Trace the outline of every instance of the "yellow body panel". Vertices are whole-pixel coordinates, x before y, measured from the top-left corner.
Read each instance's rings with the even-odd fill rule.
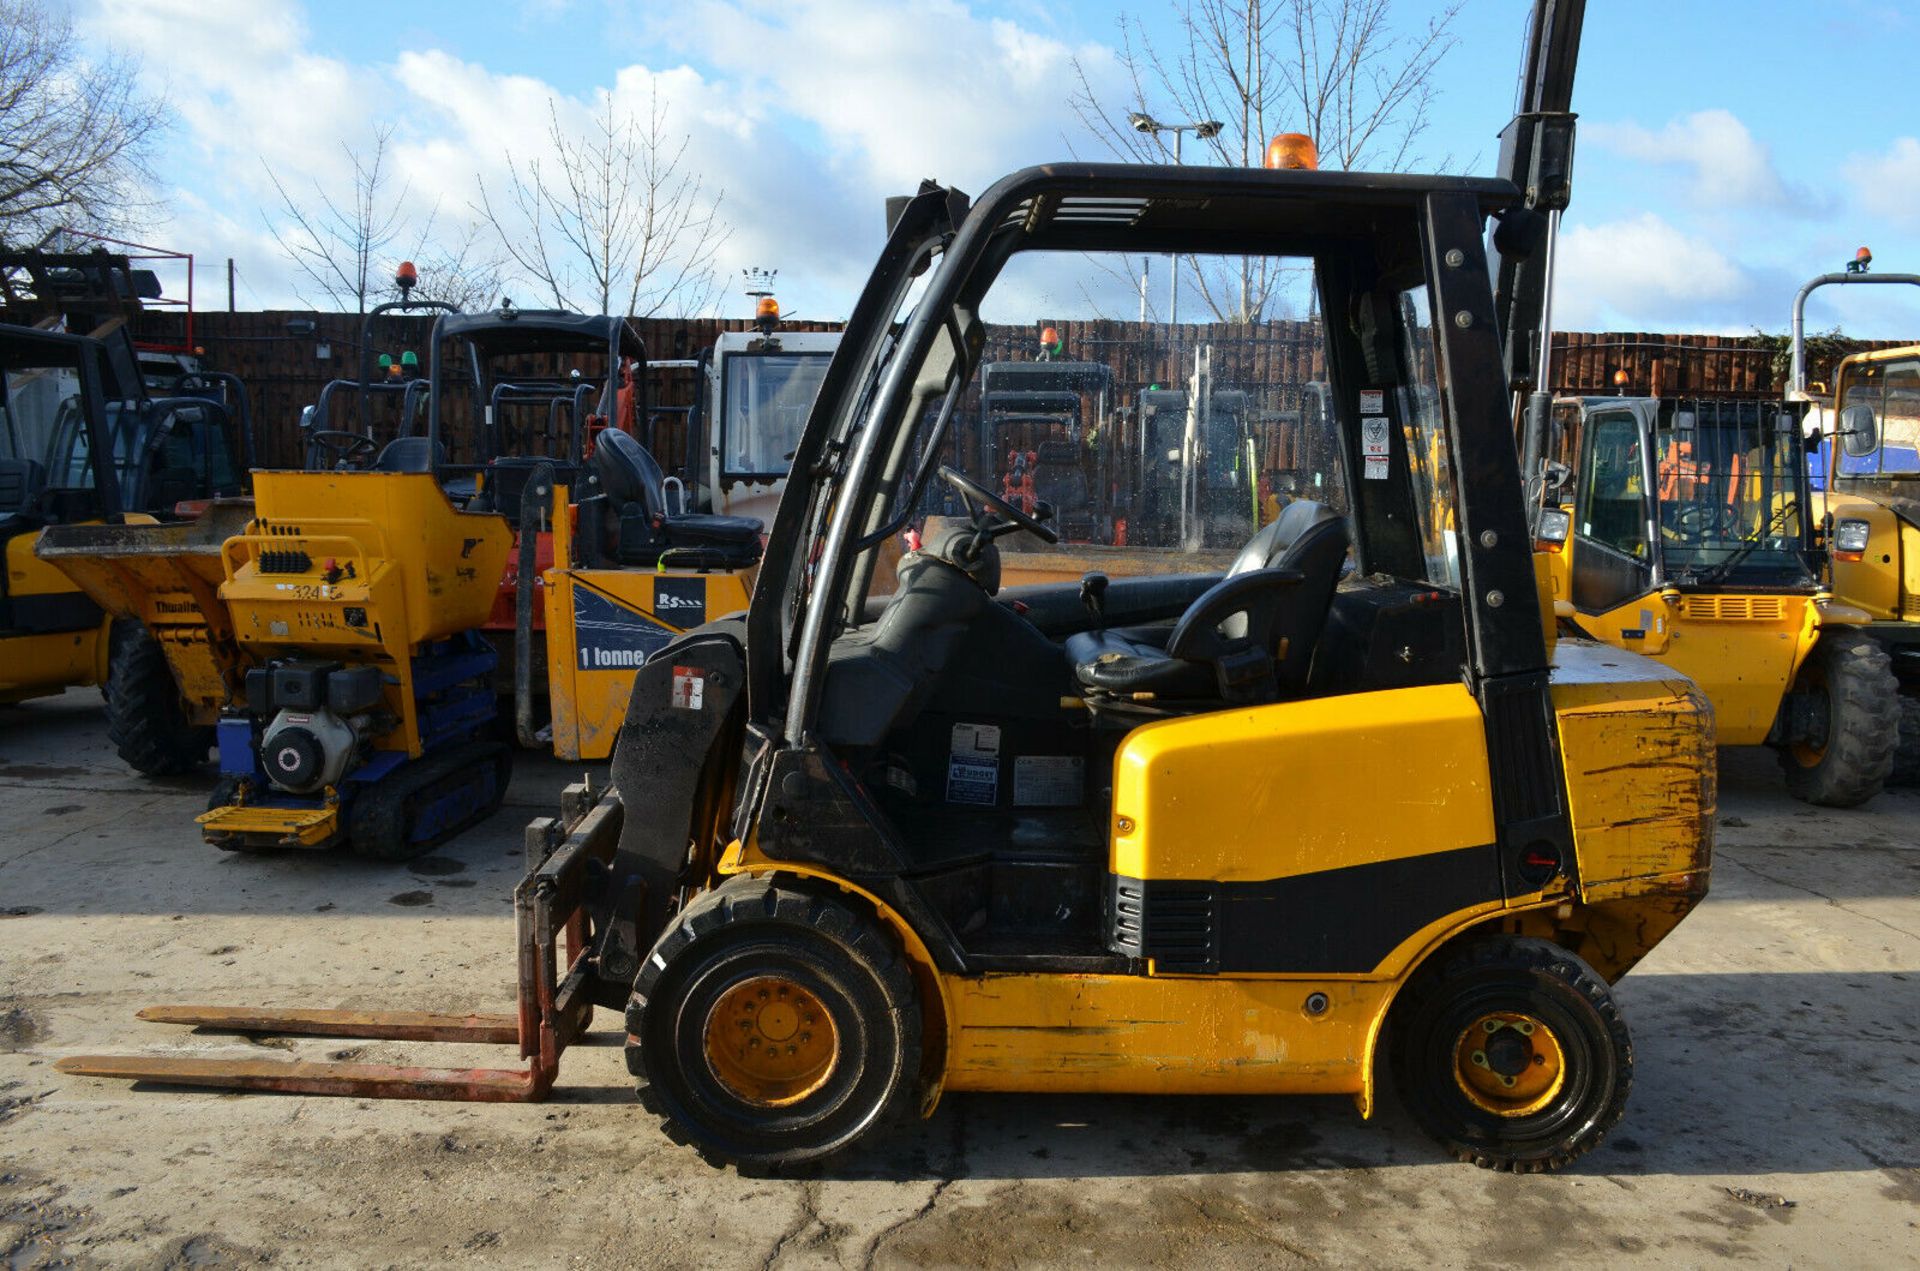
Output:
[[[1679,594],[1652,593],[1600,614],[1579,614],[1574,621],[1586,635],[1619,648],[1658,659],[1697,683],[1711,701],[1721,746],[1756,745],[1764,742],[1802,662],[1815,644],[1820,617],[1811,595],[1778,593]]]
[[[632,616],[629,621],[658,628],[668,637],[710,620],[746,609],[751,576],[745,573],[650,572],[620,568],[598,569],[552,568],[545,577],[547,663],[554,754],[564,760],[595,760],[610,757],[626,712],[640,661],[626,650],[604,648],[575,621],[592,606]]]
[[[552,745],[556,757],[568,761],[605,759],[611,755],[629,704],[633,682],[644,653],[636,644],[669,638],[705,622],[746,610],[756,571],[706,573],[694,571],[615,568],[582,569],[558,564],[543,576],[546,650]],[[567,513],[569,491],[562,485],[555,490],[553,560],[564,563],[573,559],[572,517]],[[603,643],[600,622],[616,622],[613,641]]]
[[[111,617],[138,621],[155,637],[167,658],[194,724],[211,725],[238,688],[244,668],[218,588],[226,575],[221,549],[228,538],[245,530],[254,516],[250,499],[218,500],[192,521],[160,523],[131,516],[125,525],[88,524],[52,527],[42,533],[36,552],[82,588]]]
[[[1147,724],[1130,734],[1115,760],[1112,871],[1124,877],[1257,881],[1491,843],[1494,830],[1482,715],[1465,685],[1455,683],[1233,709]]]
[[[958,1025],[947,1055],[946,1086],[953,1090],[1086,1091],[1122,1093],[1361,1093],[1374,1028],[1394,990],[1394,981],[997,974],[975,977],[947,977]],[[1318,1017],[1307,1013],[1304,1003],[1315,992],[1326,993],[1330,1006]]]
[[[104,683],[108,623],[104,619],[82,628],[0,637],[0,702],[14,702],[60,692],[67,687]],[[38,558],[34,551],[38,533],[18,533],[6,540],[7,597],[20,601],[78,595],[79,589],[58,568]]]
[[[1833,520],[1863,520],[1870,525],[1868,547],[1859,561],[1845,561],[1834,555],[1832,562],[1833,590],[1838,599],[1865,610],[1874,620],[1920,620],[1920,543],[1920,527],[1916,527],[1885,506],[1857,496],[1829,492],[1826,502]]]

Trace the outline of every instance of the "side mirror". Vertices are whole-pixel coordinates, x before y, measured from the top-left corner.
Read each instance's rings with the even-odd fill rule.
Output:
[[[1556,461],[1548,461],[1545,466],[1543,489],[1549,493],[1556,493],[1566,488],[1571,481],[1573,474],[1572,466]]]
[[[1843,408],[1840,413],[1837,431],[1846,454],[1856,458],[1866,457],[1874,453],[1879,447],[1877,424],[1872,408],[1864,403]]]

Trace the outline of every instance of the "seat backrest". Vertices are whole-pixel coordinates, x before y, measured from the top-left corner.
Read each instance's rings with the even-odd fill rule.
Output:
[[[661,518],[667,514],[663,473],[657,462],[641,443],[621,429],[608,428],[598,434],[592,461],[601,486],[616,509],[635,503],[641,504],[650,518]]]
[[[1032,475],[1034,497],[1052,504],[1058,517],[1085,511],[1091,500],[1087,479],[1080,464],[1077,448],[1070,442],[1049,440],[1038,444]]]
[[[1283,697],[1296,696],[1305,690],[1312,654],[1324,629],[1350,542],[1346,520],[1323,505],[1300,502],[1290,505],[1288,511],[1305,506],[1314,512],[1299,518],[1298,532],[1281,551],[1275,567],[1297,570],[1304,576],[1295,602],[1287,607],[1277,625],[1274,644],[1276,677]],[[1285,512],[1275,525],[1288,520]]]
[[[1228,576],[1234,576],[1258,569],[1282,566],[1284,557],[1312,531],[1323,533],[1316,528],[1331,521],[1344,523],[1336,512],[1322,504],[1308,500],[1295,500],[1284,509],[1278,518],[1255,533],[1235,558],[1228,571]],[[1341,551],[1345,551],[1344,532]]]
[[[394,439],[382,449],[374,465],[373,471],[396,473],[431,472],[438,466],[447,462],[447,452],[443,445],[426,436],[408,436]]]

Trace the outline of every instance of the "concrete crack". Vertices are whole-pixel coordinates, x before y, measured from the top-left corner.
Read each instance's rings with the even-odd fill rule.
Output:
[[[772,1271],[790,1243],[815,1226],[826,1227],[818,1212],[818,1183],[814,1181],[802,1182],[800,1193],[800,1211],[793,1222],[782,1232],[761,1264],[761,1271]]]
[[[1816,889],[1769,873],[1747,862],[1722,854],[1717,854],[1716,864],[1722,862],[1737,866],[1760,878],[1775,884],[1813,896],[1846,913],[1874,923],[1911,939],[1920,940],[1920,934],[1898,926],[1874,915],[1855,909]]]

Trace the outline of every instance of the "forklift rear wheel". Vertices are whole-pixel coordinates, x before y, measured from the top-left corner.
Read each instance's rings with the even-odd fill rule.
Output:
[[[1795,682],[1795,691],[1825,699],[1824,723],[1815,736],[1796,740],[1778,749],[1778,756],[1790,794],[1818,806],[1854,807],[1880,792],[1893,766],[1900,728],[1899,686],[1886,651],[1878,642],[1858,631],[1824,629]]]
[[[1473,944],[1420,972],[1394,1009],[1390,1056],[1395,1084],[1404,1105],[1417,1122],[1456,1158],[1486,1168],[1532,1173],[1559,1168],[1594,1148],[1623,1114],[1631,1082],[1631,1039],[1606,982],[1576,955],[1547,941],[1517,937],[1501,937]]]
[[[119,621],[111,626],[106,696],[108,736],[120,757],[138,772],[150,777],[174,775],[194,770],[206,761],[214,741],[214,729],[190,723],[171,669],[158,642],[137,622]]]
[[[671,1139],[694,1146],[708,1162],[752,1171],[774,1170],[824,1158],[873,1133],[912,1106],[920,1058],[921,1016],[907,964],[890,935],[840,901],[741,876],[698,898],[668,929],[642,967],[627,1010],[627,1064],[639,1080],[640,1101],[662,1119]]]

